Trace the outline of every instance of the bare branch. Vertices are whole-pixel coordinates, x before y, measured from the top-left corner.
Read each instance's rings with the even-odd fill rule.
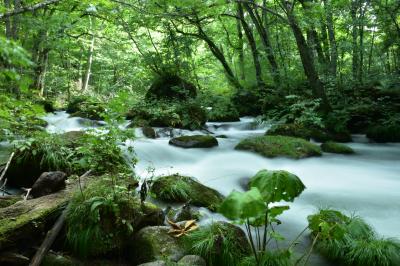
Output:
[[[35,4],[36,5],[22,7],[2,14],[0,14],[0,20],[16,15],[21,14],[27,12],[31,12],[45,7],[52,4],[55,4],[64,0],[46,0],[46,1]]]

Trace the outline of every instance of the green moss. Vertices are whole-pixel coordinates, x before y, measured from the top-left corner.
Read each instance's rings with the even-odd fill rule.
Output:
[[[291,137],[281,136],[259,136],[257,137],[253,137],[242,140],[234,149],[241,150],[246,150],[255,152],[263,156],[272,158],[279,156],[283,156],[296,159],[304,158],[314,156],[321,156],[321,150],[318,146],[307,141],[303,139]]]
[[[194,135],[190,136],[183,136],[174,138],[169,141],[169,144],[185,148],[208,148],[216,146],[218,146],[218,142],[216,138],[210,135]]]
[[[220,193],[215,190],[205,186],[200,183],[196,181],[192,178],[187,176],[182,176],[175,174],[176,175],[164,176],[160,177],[155,180],[151,188],[151,192],[159,199],[169,202],[174,202],[185,203],[189,201],[192,204],[196,206],[206,207],[213,211],[215,211],[222,201],[223,197]]]
[[[321,147],[322,151],[330,153],[347,154],[353,154],[354,152],[354,150],[350,147],[343,144],[336,143],[336,142],[329,141],[322,144],[321,143]]]
[[[13,197],[12,197],[1,199],[0,200],[0,208],[4,208],[14,204],[15,203],[22,199],[21,197],[17,196]]]

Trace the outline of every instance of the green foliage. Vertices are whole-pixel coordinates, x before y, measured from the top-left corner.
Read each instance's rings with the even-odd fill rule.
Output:
[[[330,141],[321,144],[321,147],[322,151],[331,153],[346,154],[353,154],[354,152],[354,150],[350,147],[345,145]]]
[[[320,252],[331,260],[338,261],[346,265],[378,265],[393,266],[398,264],[400,260],[400,243],[394,239],[378,239],[373,229],[359,217],[349,217],[336,210],[320,210],[317,214],[308,216],[309,226],[314,236],[319,235],[319,240],[317,243],[317,248]]]
[[[238,265],[242,258],[249,254],[248,245],[247,240],[245,243],[241,243],[241,239],[237,236],[237,229],[232,229],[233,226],[225,223],[213,223],[203,227],[201,227],[197,230],[193,231],[185,237],[185,241],[192,253],[201,256],[207,260],[207,265],[214,266],[223,266]]]
[[[291,261],[291,252],[288,250],[267,250],[269,251],[261,252],[259,257],[259,261],[258,265],[256,260],[254,256],[248,257],[247,257],[241,261],[240,266],[251,266],[255,265],[264,266],[288,266],[293,265]]]
[[[265,213],[266,207],[260,192],[256,187],[252,187],[249,191],[243,193],[235,191],[231,192],[221,205],[219,209],[219,212],[229,219],[233,220],[237,220],[244,221],[250,218],[258,217]]]
[[[279,136],[260,136],[254,137],[247,138],[241,141],[234,149],[241,150],[247,150],[252,151],[258,153],[263,156],[272,158],[279,156],[286,156],[291,158],[298,159],[313,156],[320,156],[321,152],[320,147],[303,139],[291,137]]]
[[[38,118],[45,113],[41,105],[35,104],[30,101],[26,99],[19,100],[6,94],[2,94],[4,95],[0,95],[0,122],[1,126],[0,131],[0,140],[5,139],[11,140],[17,136],[31,136],[36,131],[43,130],[43,127],[46,126],[46,122]]]
[[[305,187],[300,178],[295,175],[283,170],[278,171],[260,170],[256,175],[252,177],[250,181],[249,186],[258,188],[262,196],[264,201],[269,203],[283,201],[291,202],[302,193]]]
[[[392,123],[388,124],[374,125],[367,129],[367,137],[377,142],[382,142],[380,143],[389,142],[400,142],[400,123],[396,124],[395,123]]]
[[[226,122],[239,121],[239,114],[236,108],[232,102],[229,95],[215,95],[210,93],[208,94],[203,93],[199,100],[202,106],[207,108],[207,113],[208,121]]]
[[[66,221],[67,223],[67,240],[73,251],[79,256],[84,257],[105,254],[119,248],[127,236],[133,232],[134,220],[137,213],[135,213],[140,205],[138,199],[133,197],[132,192],[126,186],[126,176],[118,176],[118,178],[107,176],[103,176],[98,181],[93,181],[83,192],[79,191],[75,194],[70,204]]]

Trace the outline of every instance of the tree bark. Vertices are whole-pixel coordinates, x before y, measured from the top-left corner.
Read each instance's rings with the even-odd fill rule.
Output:
[[[321,107],[322,111],[326,113],[330,111],[331,107],[326,95],[323,83],[322,83],[316,70],[312,55],[312,49],[308,45],[306,41],[300,28],[292,8],[287,6],[286,12],[288,19],[289,25],[293,32],[299,52],[305,74],[312,90],[313,94],[315,98],[321,99]],[[284,1],[283,3],[285,6],[286,4]]]
[[[265,84],[262,78],[262,72],[261,65],[259,60],[259,56],[256,43],[253,34],[252,30],[248,24],[245,19],[242,5],[238,2],[238,12],[241,23],[248,41],[249,45],[251,49],[255,71],[257,84],[258,88],[262,89],[265,88]]]
[[[352,68],[353,82],[357,83],[358,82],[359,64],[359,49],[357,40],[358,38],[357,28],[358,22],[357,24],[358,19],[357,18],[358,5],[359,0],[352,0],[351,5],[351,10],[350,10],[352,22]]]
[[[324,0],[324,6],[326,14],[326,20],[328,32],[329,40],[329,46],[330,64],[330,68],[329,66],[331,76],[336,80],[337,72],[337,66],[338,56],[337,45],[336,41],[334,25],[332,12],[332,8],[330,0]]]
[[[278,65],[275,56],[271,43],[268,29],[266,21],[266,13],[264,16],[264,26],[262,20],[257,11],[252,8],[248,3],[243,3],[244,7],[250,16],[252,21],[256,28],[262,42],[268,60],[271,67],[271,72],[275,84],[277,87],[280,83],[280,74]],[[262,5],[266,5],[266,1],[264,1]]]
[[[238,20],[236,20],[237,31],[238,39],[238,50],[237,48],[239,55],[239,72],[240,70],[239,76],[241,80],[245,80],[246,76],[245,75],[245,71],[244,66],[245,68],[244,61],[243,40],[243,36],[241,22]],[[239,18],[239,8],[240,4],[238,2],[237,7],[237,15]]]
[[[92,19],[90,15],[89,18],[91,35],[91,40],[87,57],[87,61],[85,73],[83,79],[82,88],[82,92],[83,92],[87,91],[90,79],[91,73],[92,64],[93,60],[93,56],[95,40],[95,36],[93,28],[94,28],[93,24],[92,23]]]

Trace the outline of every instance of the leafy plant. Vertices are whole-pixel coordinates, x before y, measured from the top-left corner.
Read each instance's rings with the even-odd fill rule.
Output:
[[[298,177],[285,171],[275,171],[261,170],[251,179],[249,185],[252,188],[248,191],[243,193],[234,191],[226,198],[220,207],[219,212],[229,219],[245,224],[247,233],[252,249],[256,265],[262,265],[262,258],[267,250],[267,243],[274,239],[277,241],[283,239],[273,228],[273,224],[278,224],[281,222],[276,218],[290,207],[286,206],[270,206],[271,203],[283,201],[292,201],[301,194],[305,187]],[[263,228],[262,236],[260,230],[261,225]],[[253,239],[253,233],[255,236],[255,242]]]

